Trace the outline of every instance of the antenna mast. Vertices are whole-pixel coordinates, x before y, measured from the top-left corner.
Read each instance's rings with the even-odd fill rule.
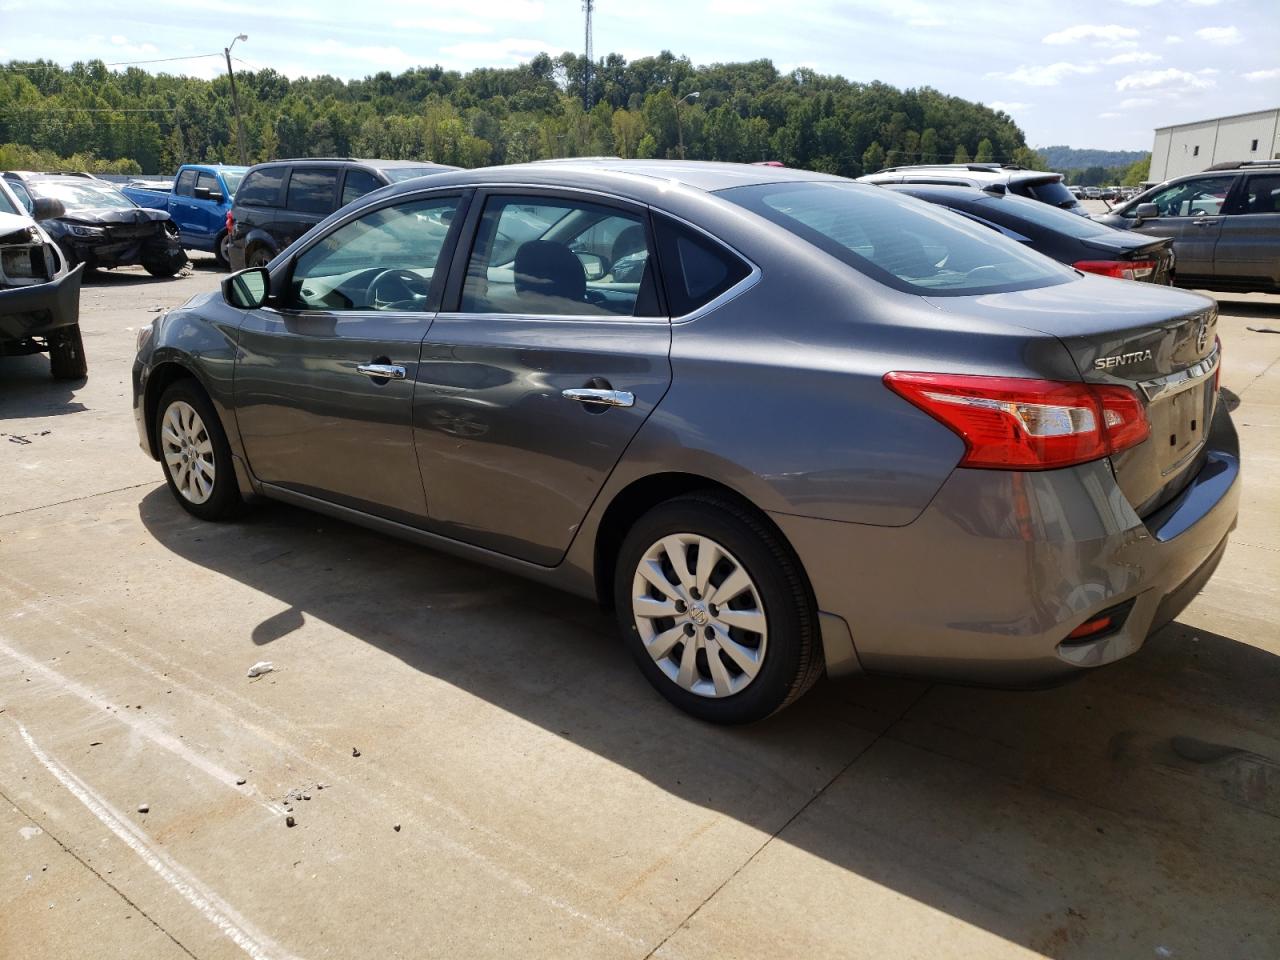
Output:
[[[593,38],[592,19],[594,4],[594,0],[583,0],[582,7],[585,14],[585,46],[583,78],[583,95],[584,109],[588,111],[592,108],[591,95],[591,82],[594,63],[593,52]]]

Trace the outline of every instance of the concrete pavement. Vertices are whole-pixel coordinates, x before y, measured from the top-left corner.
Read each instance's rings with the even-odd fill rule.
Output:
[[[43,357],[0,361],[0,957],[257,957],[1273,957],[1280,954],[1280,501],[1280,336],[1246,329],[1280,326],[1280,296],[1223,296],[1224,384],[1236,396],[1246,467],[1241,521],[1219,573],[1189,609],[1134,657],[1053,691],[1013,693],[864,678],[822,685],[797,706],[749,730],[718,730],[689,721],[652,694],[591,604],[313,514],[267,503],[234,524],[199,524],[173,503],[156,465],[138,451],[127,396],[136,327],[219,279],[204,259],[190,278],[162,282],[125,270],[85,286],[82,314],[91,375],[82,386],[53,383]],[[277,671],[250,681],[245,669],[266,658]]]

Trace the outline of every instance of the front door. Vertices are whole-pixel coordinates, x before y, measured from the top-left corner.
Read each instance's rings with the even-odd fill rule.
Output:
[[[402,522],[422,522],[427,510],[413,440],[411,417],[421,342],[432,322],[444,279],[434,272],[458,227],[452,226],[462,198],[456,195],[392,202],[338,226],[315,241],[296,259],[283,303],[250,312],[242,328],[235,377],[236,415],[249,466],[259,480]]]
[[[445,297],[452,310],[440,314],[423,344],[413,420],[433,531],[542,565],[553,565],[562,557],[599,490],[633,436],[668,389],[670,326],[660,305],[649,253],[652,249],[647,210],[578,195],[494,193],[478,199],[471,217],[474,240],[464,273],[456,270]]]
[[[1208,174],[1173,184],[1144,201],[1156,204],[1160,212],[1159,217],[1143,221],[1136,229],[1143,234],[1174,238],[1175,268],[1177,275],[1185,277],[1208,277],[1213,275],[1214,251],[1221,233],[1226,204],[1236,179],[1236,174]]]
[[[1235,283],[1262,286],[1269,284],[1280,285],[1280,173],[1258,173],[1247,176],[1243,187],[1232,201],[1222,225],[1222,233],[1215,251],[1215,277]]]

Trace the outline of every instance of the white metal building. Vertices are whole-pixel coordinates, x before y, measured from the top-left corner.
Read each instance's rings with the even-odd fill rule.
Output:
[[[1202,171],[1214,163],[1280,158],[1280,108],[1159,128],[1155,132],[1149,181],[1158,182],[1184,174]]]

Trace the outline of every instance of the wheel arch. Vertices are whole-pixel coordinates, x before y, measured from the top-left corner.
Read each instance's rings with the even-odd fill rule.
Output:
[[[144,392],[144,416],[149,452],[153,459],[159,460],[159,452],[156,433],[156,421],[159,399],[167,388],[177,381],[184,379],[191,379],[208,397],[209,393],[197,376],[188,366],[175,360],[169,360],[161,363],[152,368],[147,379]]]

